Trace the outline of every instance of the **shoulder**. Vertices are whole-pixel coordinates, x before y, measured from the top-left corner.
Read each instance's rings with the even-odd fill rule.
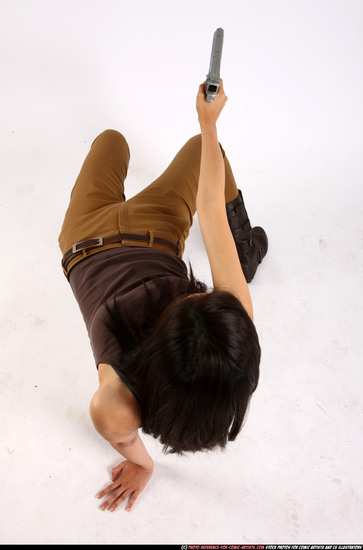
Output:
[[[90,403],[90,415],[95,428],[105,439],[111,442],[119,442],[126,441],[141,425],[141,411],[135,399],[121,380],[115,380],[112,384],[107,378],[107,382],[101,383]]]

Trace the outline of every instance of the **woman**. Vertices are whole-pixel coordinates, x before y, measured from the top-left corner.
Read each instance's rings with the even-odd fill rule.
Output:
[[[167,452],[184,453],[223,447],[239,433],[250,398],[258,383],[260,354],[259,342],[253,322],[253,311],[248,285],[267,251],[267,237],[262,227],[251,228],[241,194],[236,185],[230,166],[218,141],[216,122],[227,100],[222,83],[213,103],[206,102],[205,83],[200,85],[197,97],[197,109],[201,133],[188,141],[163,174],[143,191],[126,202],[123,188],[129,161],[129,151],[125,138],[116,131],[106,130],[94,141],[73,189],[59,240],[63,256],[62,264],[85,320],[98,370],[99,386],[90,404],[90,414],[96,430],[126,459],[112,470],[112,483],[98,494],[99,498],[107,496],[100,508],[113,511],[130,496],[126,510],[130,510],[153,474],[153,463],[138,433],[139,428],[159,439]],[[196,210],[211,269],[214,289],[208,293],[205,284],[195,280],[191,267],[189,276],[181,256]]]

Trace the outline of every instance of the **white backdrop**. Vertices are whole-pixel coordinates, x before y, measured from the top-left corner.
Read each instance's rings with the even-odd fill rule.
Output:
[[[362,40],[363,2],[358,0],[151,0],[22,0],[0,0],[0,258],[1,312],[0,415],[0,543],[237,544],[270,543],[361,543],[363,539],[362,512],[362,173],[363,115]],[[108,127],[124,132],[131,148],[131,163],[125,191],[129,198],[157,177],[188,138],[199,131],[195,107],[196,89],[207,73],[213,32],[220,25],[226,31],[221,71],[229,100],[219,122],[219,138],[225,148],[253,224],[266,228],[271,249],[250,286],[263,355],[260,384],[253,398],[246,427],[226,451],[179,458],[162,455],[159,443],[143,437],[156,465],[154,477],[132,512],[102,513],[94,496],[108,481],[111,468],[120,461],[115,451],[93,430],[87,404],[97,387],[97,375],[83,320],[61,269],[57,239],[75,178],[95,136]],[[196,219],[183,259],[190,259],[197,275],[210,284],[210,274]]]

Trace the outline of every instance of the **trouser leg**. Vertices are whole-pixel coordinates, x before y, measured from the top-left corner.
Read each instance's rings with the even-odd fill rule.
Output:
[[[118,209],[120,202],[125,201],[124,188],[124,183],[127,173],[130,156],[129,150],[126,140],[120,133],[113,130],[106,130],[95,139],[85,160],[72,191],[69,206],[66,212],[59,240],[60,247],[63,253],[70,248],[77,242],[98,236],[106,237],[118,233]]]
[[[179,152],[168,167],[160,177],[137,196],[129,201],[133,206],[141,212],[143,211],[142,205],[153,205],[156,215],[163,219],[165,228],[169,225],[169,230],[173,234],[173,229],[178,228],[177,234],[180,248],[184,251],[184,245],[193,221],[193,216],[196,211],[196,201],[199,179],[201,155],[201,134],[190,139]],[[268,242],[265,231],[259,227],[252,228],[247,213],[241,191],[237,187],[233,173],[229,162],[221,146],[225,168],[225,199],[228,222],[234,239],[244,273],[248,282],[252,280],[259,264],[267,252]]]
[[[124,231],[128,228],[133,233],[157,228],[164,230],[165,237],[168,233],[183,251],[185,242],[193,222],[193,217],[196,211],[196,200],[199,180],[201,156],[201,135],[196,135],[183,146],[163,173],[152,183],[139,193],[126,202],[121,208],[120,225]],[[221,146],[225,167],[225,190],[226,202],[235,199],[238,195],[238,191],[231,167],[224,151]]]

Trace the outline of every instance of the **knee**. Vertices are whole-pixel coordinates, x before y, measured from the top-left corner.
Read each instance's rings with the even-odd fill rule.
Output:
[[[112,129],[107,129],[101,133],[100,136],[102,136],[108,139],[113,139],[117,140],[122,139],[120,140],[125,140],[125,137],[119,131]]]
[[[201,134],[198,134],[189,139],[188,143],[192,144],[193,145],[201,146]]]
[[[121,133],[116,130],[112,129],[107,129],[98,135],[93,142],[92,145],[97,141],[100,140],[104,141],[108,143],[118,143],[118,144],[122,143],[127,145],[127,142],[125,138]]]
[[[201,145],[202,141],[201,134],[197,134],[191,138],[186,142],[185,146],[189,151],[193,151],[198,152],[199,155],[201,152]]]

